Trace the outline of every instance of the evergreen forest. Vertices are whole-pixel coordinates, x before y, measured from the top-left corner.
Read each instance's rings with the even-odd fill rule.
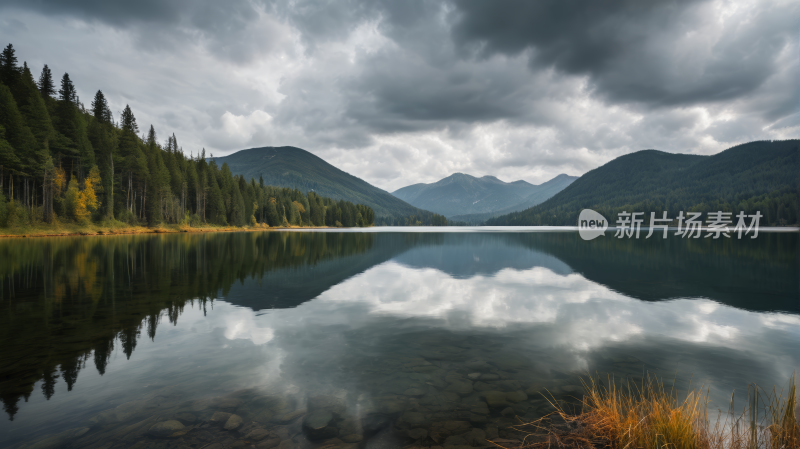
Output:
[[[12,44],[8,44],[0,55],[0,227],[22,227],[50,223],[112,223],[153,226],[168,224],[235,226],[372,226],[376,216],[369,206],[319,196],[315,192],[265,185],[264,181],[235,176],[225,163],[221,167],[206,158],[205,150],[187,157],[174,134],[160,141],[153,126],[141,131],[129,105],[115,118],[102,91],[98,89],[87,109],[78,96],[75,85],[67,72],[62,75],[58,87],[49,67],[45,64],[37,80],[25,61],[20,66]]]

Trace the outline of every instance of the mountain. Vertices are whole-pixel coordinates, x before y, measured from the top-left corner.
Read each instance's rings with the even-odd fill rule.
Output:
[[[377,217],[393,216],[397,217],[414,215],[419,216],[430,215],[430,212],[419,209],[366,182],[339,169],[307,151],[296,147],[286,146],[282,147],[265,147],[242,150],[227,156],[212,158],[219,166],[226,162],[233,174],[242,175],[246,179],[258,179],[263,176],[264,183],[268,185],[296,188],[304,192],[312,190],[322,196],[350,201],[354,203],[368,205],[374,210]]]
[[[758,141],[736,146],[712,156],[667,153],[654,150],[645,150],[622,156],[584,175],[562,191],[543,203],[528,209],[487,220],[486,225],[576,225],[578,215],[583,208],[590,208],[602,214],[614,223],[619,212],[645,212],[648,221],[650,211],[660,216],[664,210],[673,220],[680,211],[693,211],[705,213],[718,210],[737,213],[742,210],[751,215],[758,211],[763,215],[759,225],[789,225],[798,223],[800,179],[800,140]]]
[[[491,214],[497,211],[509,211],[520,210],[542,202],[567,186],[576,178],[565,175],[561,175],[541,185],[534,185],[522,180],[506,183],[493,176],[486,176],[478,178],[462,173],[456,173],[435,183],[427,184],[421,183],[408,186],[392,192],[393,195],[417,207],[432,211],[449,217],[462,216],[466,214]],[[517,209],[516,205],[525,205]]]
[[[457,215],[450,218],[454,221],[464,222],[468,224],[482,224],[488,219],[510,213],[524,210],[539,204],[545,201],[564,189],[578,179],[578,177],[561,174],[544,183],[537,186],[537,190],[532,193],[521,202],[505,208],[491,212],[478,214],[473,214]]]

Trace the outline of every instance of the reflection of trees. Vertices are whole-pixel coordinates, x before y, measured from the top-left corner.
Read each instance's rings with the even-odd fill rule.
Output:
[[[607,233],[605,237],[586,242],[580,239],[577,233],[547,234],[517,234],[515,238],[528,247],[551,254],[591,281],[602,284],[627,296],[650,301],[659,301],[673,298],[704,297],[731,306],[748,310],[800,312],[800,298],[798,246],[800,234],[794,233],[760,233],[757,239],[684,239],[680,238],[618,239]]]
[[[120,349],[130,359],[143,332],[153,341],[163,316],[174,326],[187,303],[205,308],[220,292],[227,292],[235,281],[261,277],[268,272],[279,268],[310,265],[329,259],[362,253],[371,248],[375,235],[355,233],[265,233],[198,234],[155,236],[124,236],[101,238],[63,238],[3,241],[0,247],[0,372],[0,397],[11,420],[17,411],[20,398],[27,401],[37,381],[41,381],[42,394],[48,399],[53,395],[58,379],[63,379],[70,391],[75,384],[80,371],[92,355],[97,370],[102,376],[115,349]]]

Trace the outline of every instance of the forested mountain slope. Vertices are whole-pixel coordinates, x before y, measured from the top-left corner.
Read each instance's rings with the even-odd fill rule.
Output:
[[[265,147],[242,150],[227,156],[212,158],[220,165],[224,163],[228,165],[233,173],[249,178],[262,179],[265,184],[294,188],[304,191],[313,191],[320,195],[369,205],[373,209],[378,217],[405,217],[409,216],[430,217],[431,213],[413,206],[372,185],[361,179],[347,173],[328,163],[324,160],[305,150],[289,146],[282,147]]]
[[[736,146],[712,156],[674,154],[653,150],[646,150],[622,156],[584,175],[564,190],[538,206],[488,220],[487,225],[576,225],[578,215],[583,208],[595,209],[614,223],[618,212],[624,211],[645,212],[648,218],[651,211],[659,214],[666,210],[669,217],[675,218],[680,211],[696,211],[705,213],[719,210],[737,213],[742,210],[750,214],[760,211],[764,216],[760,225],[789,225],[798,223],[798,204],[800,140],[758,141]]]
[[[485,176],[478,178],[462,173],[456,173],[437,182],[428,184],[421,183],[412,185],[396,190],[393,195],[415,206],[451,217],[460,216],[467,214],[485,214],[488,219],[494,212],[521,210],[544,201],[565,187],[576,178],[565,175],[561,175],[541,185],[534,185],[522,180],[506,183],[493,176]]]
[[[69,222],[84,224],[102,222],[156,225],[166,223],[265,226],[368,226],[373,224],[374,212],[368,206],[322,197],[315,193],[266,185],[242,176],[234,176],[226,165],[207,161],[203,149],[192,156],[185,155],[174,134],[159,142],[153,124],[141,131],[131,110],[127,105],[116,122],[102,91],[97,90],[89,109],[79,100],[75,85],[66,72],[61,78],[60,89],[56,90],[51,71],[45,64],[37,82],[26,63],[20,64],[10,43],[0,54],[0,227],[20,227]]]

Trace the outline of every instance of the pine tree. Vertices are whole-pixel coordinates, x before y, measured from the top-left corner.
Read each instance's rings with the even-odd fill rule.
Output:
[[[108,196],[104,197],[105,213],[109,218],[114,218],[114,188],[115,156],[117,152],[118,142],[117,132],[114,127],[110,109],[101,91],[98,90],[92,103],[92,111],[94,118],[88,123],[88,137],[95,154],[95,158],[99,168],[103,182],[103,190],[108,192]]]
[[[100,123],[109,124],[113,123],[113,118],[112,114],[105,97],[101,90],[98,90],[91,104],[92,114]]]
[[[46,99],[54,96],[56,92],[55,91],[55,86],[52,78],[52,74],[47,64],[45,64],[40,75],[38,83],[38,87],[42,97]]]
[[[121,117],[121,127],[123,131],[129,132],[135,135],[138,133],[139,129],[134,116],[128,104],[122,112]]]
[[[126,208],[132,213],[134,209],[136,192],[135,177],[141,185],[146,179],[147,171],[147,161],[140,147],[140,142],[137,136],[138,128],[135,117],[127,104],[121,115],[121,127],[119,141],[119,151],[122,161],[123,189],[126,195]]]
[[[59,100],[63,102],[67,102],[76,105],[77,101],[77,95],[76,90],[67,72],[62,76],[61,84],[61,88],[59,91]]]
[[[13,45],[9,43],[0,54],[0,81],[11,89],[13,90],[20,75],[21,71],[17,64],[17,59]]]
[[[53,116],[53,124],[57,133],[51,144],[51,148],[54,153],[69,157],[73,163],[79,158],[80,154],[79,145],[80,140],[77,118],[79,112],[76,105],[76,95],[75,88],[66,72],[62,78],[58,99]]]

